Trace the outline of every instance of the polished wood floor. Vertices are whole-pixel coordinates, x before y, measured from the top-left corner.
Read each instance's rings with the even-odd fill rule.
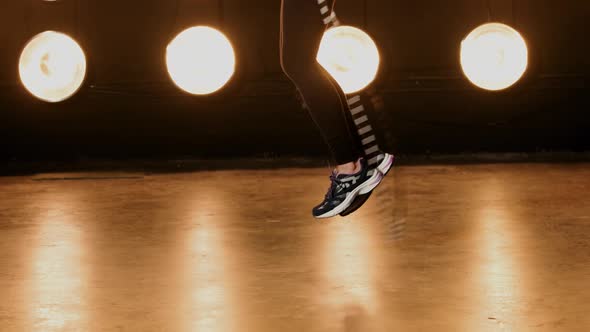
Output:
[[[329,184],[329,169],[297,169],[201,172],[178,174],[105,173],[83,174],[42,174],[34,176],[0,178],[0,331],[344,331],[520,331],[590,331],[590,164],[498,164],[461,166],[407,166],[395,168],[363,208],[350,217],[319,222],[311,218],[310,209],[322,199]]]

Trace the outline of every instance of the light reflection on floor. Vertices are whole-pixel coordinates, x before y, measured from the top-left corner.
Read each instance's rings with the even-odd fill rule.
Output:
[[[35,330],[44,331],[76,330],[86,326],[85,306],[87,287],[87,278],[85,267],[82,263],[86,249],[80,229],[75,223],[75,218],[72,214],[79,206],[75,195],[62,194],[46,196],[39,199],[37,208],[39,212],[36,222],[39,226],[35,238],[35,243],[29,244],[32,250],[29,294],[32,305],[29,307],[31,320]]]
[[[226,263],[224,260],[226,255],[223,243],[223,232],[219,227],[214,213],[223,208],[223,196],[216,190],[207,193],[206,199],[202,194],[191,198],[193,205],[190,218],[194,221],[192,228],[186,231],[185,250],[188,254],[184,263],[187,271],[188,283],[192,289],[187,289],[188,293],[189,309],[184,318],[191,323],[185,331],[230,331],[231,316],[229,310],[233,307],[228,301],[228,295],[226,294],[227,272],[224,267]]]
[[[482,317],[481,321],[487,318],[488,324],[477,327],[480,332],[485,328],[491,331],[504,330],[509,326],[514,326],[515,321],[507,321],[518,315],[519,309],[521,288],[527,284],[523,282],[515,256],[510,252],[518,248],[519,242],[512,226],[515,220],[510,214],[509,202],[514,201],[508,196],[512,193],[504,191],[504,184],[492,179],[484,181],[478,189],[477,201],[481,203],[479,211],[475,211],[474,240],[479,246],[478,251],[480,256],[473,264],[475,282],[480,298],[478,302],[481,307],[486,308],[485,312],[487,317]]]
[[[365,327],[369,320],[374,318],[376,311],[376,297],[372,270],[376,253],[371,249],[371,232],[360,222],[349,221],[332,225],[323,240],[323,245],[318,247],[318,254],[322,257],[319,261],[319,269],[322,273],[323,280],[327,291],[319,294],[317,301],[327,308],[332,307],[335,313],[342,313],[341,317],[334,315],[328,319],[336,319],[333,323],[356,328]]]

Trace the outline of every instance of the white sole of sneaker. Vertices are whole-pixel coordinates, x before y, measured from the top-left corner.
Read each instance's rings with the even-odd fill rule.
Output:
[[[321,219],[330,218],[338,215],[349,207],[357,196],[364,192],[368,193],[378,186],[382,180],[384,176],[381,172],[374,172],[372,176],[366,181],[364,183],[348,194],[346,198],[342,203],[332,210],[322,215],[316,217],[316,219]]]
[[[378,169],[383,175],[387,175],[387,174],[391,169],[393,165],[394,160],[394,156],[390,154],[385,153],[385,157],[381,162],[378,167]]]
[[[360,191],[359,195],[363,195],[367,194],[373,190],[380,184],[384,177],[390,170],[393,166],[394,156],[386,153],[384,158],[376,169],[382,174],[382,178],[377,185],[370,189],[366,188]]]
[[[376,169],[379,171],[374,173],[381,173],[382,176],[378,183],[374,186],[365,188],[359,192],[359,195],[365,195],[369,193],[375,189],[381,182],[393,166],[394,156],[386,153],[384,158]]]

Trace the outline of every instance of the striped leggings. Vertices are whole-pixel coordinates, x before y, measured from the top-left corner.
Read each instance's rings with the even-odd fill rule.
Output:
[[[319,129],[332,154],[332,158],[338,165],[356,161],[359,157],[364,156],[361,140],[355,122],[349,109],[347,98],[341,88],[316,60],[321,39],[326,28],[326,4],[331,10],[336,0],[282,0],[281,13],[281,34],[280,45],[281,65],[284,72],[296,86],[304,100],[315,123]]]

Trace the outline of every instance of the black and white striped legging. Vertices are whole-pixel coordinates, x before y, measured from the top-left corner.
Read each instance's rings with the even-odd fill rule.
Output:
[[[281,13],[281,35],[280,44],[282,69],[297,87],[307,106],[314,121],[331,151],[333,160],[339,165],[354,161],[363,156],[361,140],[349,110],[346,96],[340,87],[316,60],[318,50],[326,25],[319,4],[325,2],[329,7],[333,7],[335,0],[282,0]]]

